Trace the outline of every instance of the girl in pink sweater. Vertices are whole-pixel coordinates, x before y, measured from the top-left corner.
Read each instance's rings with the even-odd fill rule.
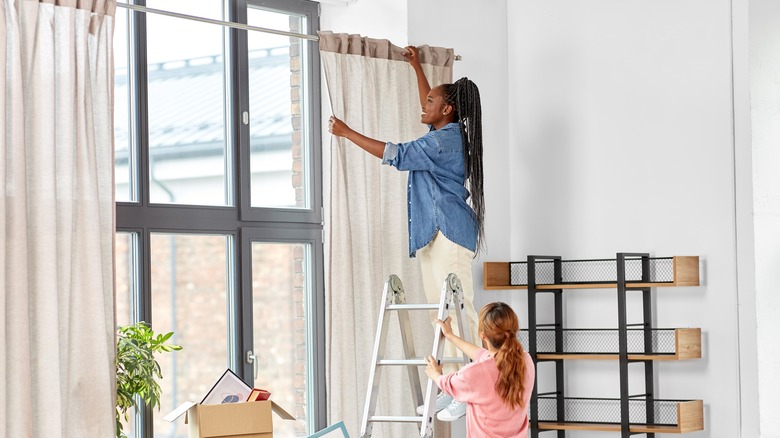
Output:
[[[532,359],[523,349],[516,336],[519,329],[518,319],[511,307],[504,303],[497,302],[486,305],[480,310],[478,328],[480,337],[485,343],[487,350],[467,342],[453,333],[450,319],[437,321],[447,339],[474,361],[452,374],[442,375],[442,368],[431,355],[427,357],[426,374],[445,392],[453,396],[455,400],[466,403],[467,436],[474,438],[527,438],[529,429],[528,412],[531,394],[534,386],[535,371]]]

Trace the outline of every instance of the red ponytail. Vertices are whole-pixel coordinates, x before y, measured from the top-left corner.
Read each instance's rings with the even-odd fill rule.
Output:
[[[498,350],[494,360],[499,371],[499,376],[495,388],[498,394],[505,403],[512,408],[516,406],[523,408],[523,394],[526,389],[525,375],[526,367],[523,348],[516,336],[519,326],[518,319],[514,311],[506,303],[497,302],[487,304],[481,309],[479,317],[479,329],[491,345]]]

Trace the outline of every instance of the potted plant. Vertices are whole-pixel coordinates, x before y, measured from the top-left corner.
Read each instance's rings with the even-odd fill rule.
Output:
[[[117,350],[116,365],[117,387],[116,428],[116,438],[125,438],[121,419],[128,420],[127,411],[131,408],[139,408],[137,402],[138,398],[152,408],[160,406],[160,387],[157,380],[162,378],[160,366],[155,357],[156,353],[170,352],[183,349],[180,345],[167,344],[174,332],[156,335],[147,322],[139,322],[128,326],[122,326],[117,329]]]

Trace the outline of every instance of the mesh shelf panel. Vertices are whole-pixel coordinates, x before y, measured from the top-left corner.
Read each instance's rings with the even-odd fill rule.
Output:
[[[561,260],[562,284],[613,283],[617,283],[617,259],[607,260]],[[650,282],[665,283],[674,281],[674,269],[672,256],[665,258],[649,258],[649,274]],[[528,284],[528,269],[527,262],[510,262],[510,286],[523,286]],[[536,285],[554,284],[554,261],[536,261]],[[642,281],[642,258],[637,258],[626,259],[626,280],[630,282]]]
[[[537,353],[597,354],[619,354],[619,331],[615,329],[563,329],[563,352],[556,351],[556,333],[554,329],[537,329]],[[628,354],[635,354],[651,353],[656,354],[676,354],[675,329],[651,329],[651,351],[645,352],[645,329],[628,329]],[[525,329],[518,332],[518,338],[526,351],[529,347],[529,332]]]
[[[594,423],[621,424],[620,399],[580,398],[563,398],[563,416],[559,418],[557,406],[558,398],[554,397],[539,397],[538,398],[538,421],[555,422],[561,421],[583,423]],[[653,421],[648,421],[647,414],[647,401],[643,399],[629,399],[629,423],[634,424],[668,425],[673,426],[678,424],[677,407],[680,400],[652,400]]]

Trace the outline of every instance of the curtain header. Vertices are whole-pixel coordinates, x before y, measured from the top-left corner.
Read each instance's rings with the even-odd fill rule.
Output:
[[[348,55],[359,55],[372,58],[403,61],[407,60],[403,57],[404,48],[396,46],[386,39],[374,39],[355,34],[335,33],[328,31],[319,31],[319,50],[327,52],[331,52]],[[449,48],[433,47],[425,45],[418,47],[421,63],[436,66],[452,67],[455,57],[453,49]]]
[[[115,15],[116,5],[116,0],[25,0],[28,1],[33,1],[38,3],[51,4],[58,6],[86,10],[102,15],[113,16]]]

